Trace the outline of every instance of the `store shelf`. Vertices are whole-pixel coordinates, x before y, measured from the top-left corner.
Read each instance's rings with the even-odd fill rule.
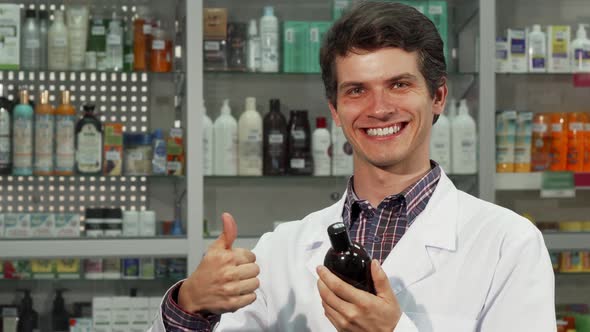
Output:
[[[164,175],[123,175],[119,176],[99,175],[91,175],[78,174],[74,175],[64,176],[54,175],[50,176],[32,175],[22,176],[24,175],[0,175],[0,180],[5,179],[12,179],[21,180],[26,179],[30,180],[37,179],[44,180],[42,179],[47,179],[51,181],[58,179],[74,179],[81,178],[88,179],[91,181],[97,180],[116,179],[128,180],[134,181],[138,179],[143,180],[144,178],[151,179],[163,179],[184,180],[186,176]]]
[[[496,175],[495,184],[496,190],[503,190],[507,191],[514,190],[541,190],[542,172],[534,172],[532,173],[497,173]],[[576,186],[576,190],[590,190],[590,173],[574,173],[574,181]]]
[[[254,248],[259,239],[259,237],[238,237],[234,243],[233,247],[240,248],[250,249],[250,250]],[[204,240],[205,244],[205,248],[207,248],[217,239],[215,238],[205,238]]]
[[[88,257],[136,257],[146,256],[155,257],[186,257],[188,250],[188,242],[186,238],[128,238],[106,239],[75,238],[77,239],[20,239],[16,240],[8,239],[0,239],[0,257],[5,258],[42,258],[79,257],[83,258]]]
[[[346,184],[349,176],[305,176],[284,175],[280,176],[204,176],[205,185],[242,184],[288,184],[309,185],[313,185],[333,183],[342,183]]]
[[[590,232],[544,232],[543,235],[546,245],[548,249],[553,251],[566,250],[590,250]]]
[[[244,70],[205,70],[204,73],[206,75],[233,75],[256,76],[268,76],[272,77],[281,76],[319,76],[322,74],[319,72],[252,72]],[[479,74],[476,72],[457,72],[454,71],[446,73],[450,76],[474,76]]]

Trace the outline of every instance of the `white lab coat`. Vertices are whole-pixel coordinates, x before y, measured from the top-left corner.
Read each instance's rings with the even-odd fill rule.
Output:
[[[556,331],[554,299],[554,277],[548,253],[541,234],[529,221],[511,211],[478,199],[456,189],[447,176],[443,174],[427,206],[382,264],[402,309],[403,314],[395,331],[427,331],[454,332],[473,331],[488,332],[533,331],[537,332]],[[254,250],[261,270],[259,277],[261,284],[254,303],[233,313],[223,315],[215,331],[335,331],[325,315],[317,288],[316,266],[323,264],[324,256],[330,245],[326,230],[328,225],[341,220],[344,198],[337,203],[300,220],[280,225],[274,232],[263,235]],[[165,331],[161,317],[157,316],[151,332]]]

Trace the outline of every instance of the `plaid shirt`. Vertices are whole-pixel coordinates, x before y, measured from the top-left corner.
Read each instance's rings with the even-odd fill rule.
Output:
[[[349,230],[349,234],[353,240],[362,244],[372,257],[382,262],[388,255],[417,217],[425,208],[437,185],[441,175],[440,166],[431,160],[431,170],[418,181],[400,193],[386,197],[377,208],[373,208],[368,201],[359,199],[353,189],[353,177],[349,179],[348,188],[343,210],[343,219]],[[165,328],[169,332],[184,332],[189,331],[206,332],[211,331],[221,316],[211,314],[206,316],[188,313],[180,308],[177,304],[179,285],[169,291],[162,305],[162,315]]]

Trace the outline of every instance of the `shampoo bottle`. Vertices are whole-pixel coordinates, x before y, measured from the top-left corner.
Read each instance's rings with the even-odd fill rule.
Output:
[[[111,70],[117,71],[121,71],[123,68],[123,31],[120,19],[113,12],[113,16],[109,23],[109,26],[106,41],[107,68]]]
[[[222,106],[220,115],[216,120],[214,124],[214,175],[231,176],[236,176],[238,173],[238,151],[237,139],[238,131],[236,119],[232,117],[229,105],[229,99],[225,99]]]
[[[21,63],[22,69],[36,70],[40,68],[40,31],[36,16],[36,11],[33,9],[27,9],[25,13],[25,22],[22,28],[22,48]]]
[[[203,173],[205,176],[209,176],[213,175],[213,155],[214,151],[213,130],[213,123],[207,114],[204,104],[202,109],[203,115]]]
[[[261,64],[261,44],[260,36],[258,36],[258,32],[257,21],[253,18],[249,23],[248,31],[247,48],[247,69],[252,72],[260,70]]]
[[[469,111],[467,105],[466,100],[462,99],[460,103],[459,112],[457,116],[452,123],[452,150],[453,161],[452,159],[453,174],[473,174],[477,173],[477,138],[476,125],[474,119],[469,115]]]
[[[262,140],[263,128],[262,119],[256,108],[256,100],[253,96],[246,98],[246,108],[244,113],[240,116],[238,124],[238,174],[242,176],[262,176]]]
[[[33,109],[29,103],[29,95],[27,90],[20,90],[20,103],[16,105],[13,111],[13,175],[33,175],[33,121],[34,113]]]
[[[270,99],[270,111],[264,116],[263,131],[263,162],[264,166],[263,173],[265,175],[282,175],[286,173],[288,152],[287,151],[287,142],[288,140],[287,125],[286,119],[280,110],[280,99]]]
[[[49,14],[47,10],[39,10],[39,28],[40,46],[39,50],[40,64],[41,69],[48,69],[48,36],[49,18]]]
[[[346,227],[343,223],[339,222],[329,226],[327,231],[329,236],[332,247],[327,251],[324,261],[324,265],[333,273],[341,279],[355,287],[370,293],[375,294],[375,292],[371,270],[371,257],[359,243],[350,240]]]
[[[278,41],[278,32],[279,34],[278,20],[274,14],[274,10],[272,6],[266,6],[264,9],[264,15],[260,20],[261,55],[261,72],[279,72],[279,56],[278,52],[279,48]]]
[[[331,143],[331,135],[327,128],[327,122],[325,117],[318,117],[316,120],[316,129],[312,135],[312,152],[314,169],[313,176],[329,176],[331,173],[331,155],[330,151]]]
[[[35,145],[34,149],[35,153],[35,159],[34,175],[52,175],[54,168],[54,144],[55,122],[55,113],[53,108],[49,102],[49,92],[46,90],[40,94],[40,101],[37,105],[35,112]]]
[[[441,113],[437,121],[432,127],[430,146],[430,158],[438,163],[443,170],[449,174],[452,172],[451,165],[451,125],[448,117],[444,114]]]
[[[56,156],[55,165],[55,174],[65,176],[74,174],[75,160],[75,142],[76,110],[70,103],[70,93],[67,89],[61,92],[61,103],[57,108],[55,114],[56,125],[55,152]]]
[[[69,318],[70,318],[69,314],[66,310],[65,305],[65,301],[62,294],[66,289],[56,289],[56,293],[55,298],[53,303],[52,314],[52,331],[57,332],[66,332],[70,330],[69,323]]]
[[[547,38],[545,33],[541,31],[541,25],[535,24],[532,31],[528,35],[528,56],[529,72],[547,72]]]
[[[5,93],[4,84],[0,83],[0,175],[7,175],[11,174],[12,170],[12,112],[13,104],[9,99],[5,97]]]
[[[304,110],[291,111],[291,113],[288,130],[289,130],[288,143],[288,152],[289,156],[288,163],[288,173],[294,175],[313,175],[313,162],[311,154],[311,136],[310,127],[308,119],[308,112]]]
[[[21,302],[19,309],[19,317],[17,325],[17,332],[34,332],[39,330],[38,323],[39,325],[39,320],[38,313],[34,310],[33,305],[33,301],[30,295],[30,290],[23,290],[24,296]]]
[[[51,70],[67,70],[69,66],[68,47],[68,33],[64,21],[64,16],[63,11],[57,9],[54,13],[54,20],[48,32],[48,68]]]
[[[585,29],[586,24],[580,24],[576,34],[576,39],[573,40],[572,45],[573,60],[572,67],[573,72],[590,72],[590,41],[587,36],[587,33]]]
[[[103,144],[102,125],[99,119],[94,114],[95,105],[90,104],[83,105],[84,115],[78,122],[76,126],[76,169],[79,174],[100,174],[102,167]]]

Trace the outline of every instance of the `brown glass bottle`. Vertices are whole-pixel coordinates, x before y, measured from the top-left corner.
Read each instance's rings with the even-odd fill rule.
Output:
[[[311,153],[311,135],[310,126],[308,118],[308,112],[305,110],[298,110],[294,111],[291,111],[288,131],[289,129],[288,144],[288,173],[294,175],[312,175],[313,171],[313,167]]]
[[[287,157],[287,125],[286,120],[280,109],[280,103],[279,99],[270,99],[270,111],[265,115],[263,123],[263,175],[282,175],[286,173]]]
[[[328,233],[332,246],[326,254],[324,261],[324,265],[334,274],[344,281],[359,289],[375,294],[375,290],[371,273],[371,257],[359,243],[350,240],[346,227],[343,223],[339,222],[333,224],[328,227]]]

